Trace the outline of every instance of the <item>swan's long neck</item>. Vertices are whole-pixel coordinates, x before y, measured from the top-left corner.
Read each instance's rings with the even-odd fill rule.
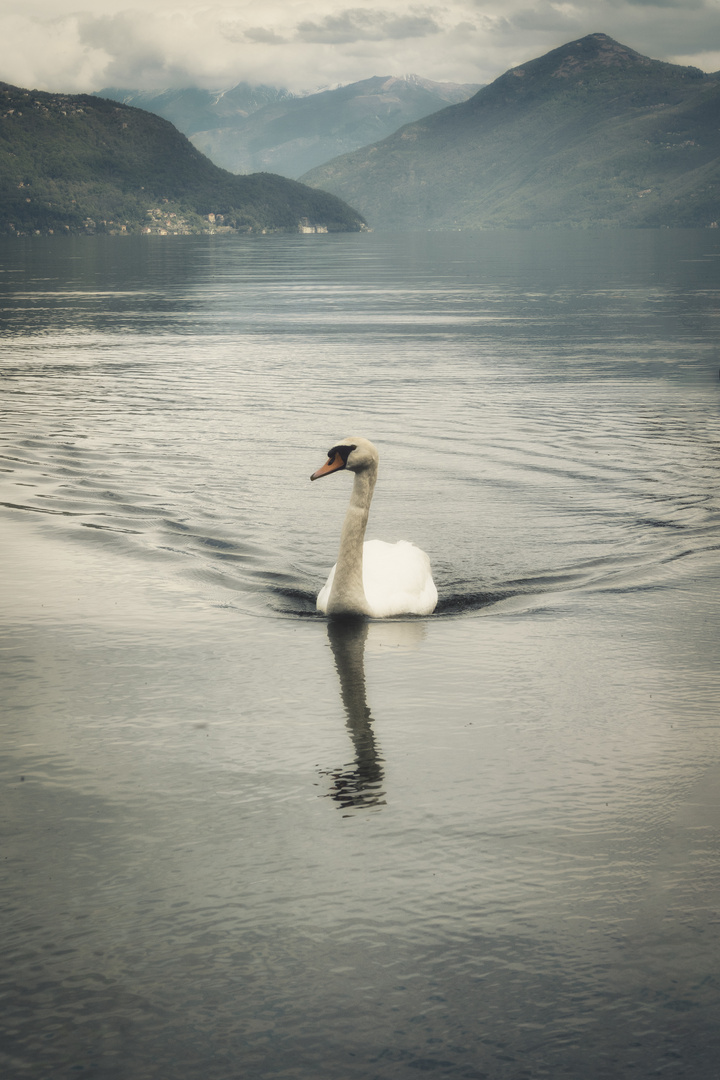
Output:
[[[377,464],[355,474],[350,502],[342,529],[340,546],[332,589],[328,602],[328,614],[343,615],[359,615],[370,614],[363,586],[363,547],[370,506],[377,477]]]

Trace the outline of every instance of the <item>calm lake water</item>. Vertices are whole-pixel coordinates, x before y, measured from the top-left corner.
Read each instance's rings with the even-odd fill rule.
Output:
[[[10,1080],[87,1076],[107,1080],[411,1080],[416,1077],[560,1080],[720,1076],[720,690],[717,670],[720,567],[720,232],[646,232],[615,234],[362,235],[266,238],[47,238],[3,243],[0,255],[2,682],[2,929],[0,1072]],[[441,601],[428,619],[336,625],[314,614],[314,598],[334,561],[351,483],[344,474],[309,484],[329,447],[351,433],[372,438],[381,454],[368,537],[413,540],[429,553]]]

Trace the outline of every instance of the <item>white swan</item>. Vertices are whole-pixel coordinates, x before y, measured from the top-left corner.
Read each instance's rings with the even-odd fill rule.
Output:
[[[311,480],[346,468],[355,474],[350,503],[342,530],[338,559],[317,599],[317,609],[324,614],[339,616],[365,616],[384,618],[405,614],[426,615],[434,611],[438,596],[427,554],[411,543],[402,540],[392,544],[377,540],[363,542],[378,468],[378,453],[374,445],[364,438],[354,436],[329,449],[327,463],[311,475]]]

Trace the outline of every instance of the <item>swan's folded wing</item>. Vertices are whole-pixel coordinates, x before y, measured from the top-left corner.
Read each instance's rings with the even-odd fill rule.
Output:
[[[437,602],[437,590],[433,581],[429,558],[426,553],[408,541],[402,541],[392,544],[377,540],[365,542],[363,553],[363,584],[366,596],[373,615],[380,618],[404,614],[426,615],[433,611]]]
[[[316,609],[323,614],[327,614],[329,600],[335,573],[336,566],[334,565],[331,570],[326,583],[320,591],[317,598],[316,605]]]

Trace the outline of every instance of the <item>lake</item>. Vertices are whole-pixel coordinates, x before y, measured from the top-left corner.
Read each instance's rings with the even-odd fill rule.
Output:
[[[442,1078],[594,1080],[664,1076],[716,1080],[720,1055],[720,687],[718,677],[720,551],[720,232],[615,232],[232,237],[42,238],[3,241],[0,251],[2,694],[3,953],[0,1070],[10,1080],[87,1076],[104,1080],[412,1080],[423,1073]],[[315,597],[334,561],[351,484],[344,473],[310,484],[329,447],[356,433],[376,443],[381,463],[367,537],[413,540],[431,556],[439,607],[428,617],[337,624],[315,613]]]

